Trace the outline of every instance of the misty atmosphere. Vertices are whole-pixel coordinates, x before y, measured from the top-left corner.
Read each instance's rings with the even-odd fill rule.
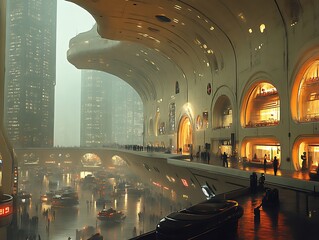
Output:
[[[318,32],[314,26],[319,26],[318,4],[314,1],[259,1],[255,2],[211,0],[186,1],[84,0],[1,0],[0,5],[0,89],[1,93],[0,170],[0,240],[152,240],[221,239],[228,240],[273,239],[316,239],[319,219],[319,92],[319,55]]]
[[[17,151],[17,164],[14,177],[20,181],[14,181],[14,188],[17,194],[16,216],[13,221],[15,227],[7,239],[57,239],[87,239],[97,232],[107,232],[108,237],[103,239],[124,239],[132,235],[133,227],[120,232],[115,223],[126,218],[139,222],[131,215],[141,213],[141,205],[138,210],[134,205],[144,203],[146,196],[151,197],[153,193],[144,193],[146,188],[135,175],[129,172],[124,161],[119,157],[114,157],[108,161],[102,160],[103,155],[89,152],[80,156],[75,160],[72,153],[67,149],[52,153],[48,150],[46,159],[38,153],[32,151],[19,154],[19,149],[51,147],[61,148],[70,147],[98,148],[111,146],[115,147],[139,145],[143,144],[143,104],[137,92],[123,80],[110,74],[95,70],[82,70],[76,68],[66,60],[70,39],[93,28],[95,21],[88,12],[72,3],[62,0],[54,1],[48,0],[34,1],[15,0],[7,2],[7,34],[6,57],[7,69],[5,77],[6,81],[5,124],[10,142]],[[115,209],[119,217],[104,224],[107,228],[99,226],[106,221],[96,216],[104,209]],[[143,221],[143,228],[135,226],[135,234],[151,230],[150,224]],[[1,168],[0,181],[3,174]],[[128,191],[132,192],[128,198]]]

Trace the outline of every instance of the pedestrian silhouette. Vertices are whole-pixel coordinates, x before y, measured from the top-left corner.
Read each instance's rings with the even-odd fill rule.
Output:
[[[228,167],[227,154],[224,152],[222,156],[223,161],[223,165],[224,167]]]
[[[278,165],[279,164],[278,161],[277,157],[275,155],[273,162],[274,175],[276,176],[277,175]]]
[[[265,153],[264,158],[264,163],[263,161],[264,168],[264,172],[266,172],[267,162],[267,156]]]

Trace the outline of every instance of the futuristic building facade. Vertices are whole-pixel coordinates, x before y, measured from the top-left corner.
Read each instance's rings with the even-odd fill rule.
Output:
[[[4,108],[3,106],[4,102],[4,98],[2,97],[0,99],[0,216],[0,239],[6,239],[7,235],[7,226],[11,223],[13,212],[13,200],[11,196],[13,189],[13,153],[12,148],[7,138],[3,123]],[[4,88],[5,66],[5,56],[6,22],[6,1],[1,1],[0,4],[0,63],[0,95],[4,96]]]
[[[8,1],[7,26],[6,76],[5,107],[5,124],[9,138],[13,145],[17,147],[48,147],[53,146],[54,124],[54,104],[56,60],[56,26],[57,2],[49,0],[30,1],[18,0]]]
[[[130,84],[140,95],[144,104],[144,143],[156,146],[164,146],[175,151],[180,148],[187,154],[207,149],[213,157],[218,157],[222,151],[232,156],[259,163],[265,154],[270,161],[275,155],[280,159],[280,168],[300,170],[302,166],[301,155],[306,151],[306,160],[305,165],[318,164],[319,147],[318,76],[319,59],[318,2],[313,0],[308,1],[226,1],[222,0],[204,1],[138,1],[134,0],[100,1],[70,0],[90,12],[97,22],[97,28],[71,39],[68,60],[79,68],[96,69],[116,75]],[[106,47],[105,39],[118,40],[112,47]]]

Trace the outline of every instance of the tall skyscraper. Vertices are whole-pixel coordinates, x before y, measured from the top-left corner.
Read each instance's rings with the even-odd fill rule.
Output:
[[[5,126],[10,140],[15,147],[44,147],[53,146],[54,126],[54,98],[56,78],[56,30],[57,0],[11,0],[8,1],[6,62],[5,113]]]
[[[86,147],[99,147],[104,145],[119,144],[142,144],[143,120],[143,104],[140,98],[134,89],[125,82],[111,78],[106,73],[93,70],[82,70],[81,97],[81,146]]]
[[[143,145],[143,104],[140,97],[134,89],[124,81],[112,81],[112,98],[113,102],[112,107],[112,142],[120,144],[133,144]]]
[[[100,147],[104,144],[109,143],[108,141],[111,135],[111,111],[110,96],[106,94],[107,88],[110,81],[107,78],[105,73],[92,70],[83,70],[81,78],[81,124],[80,141],[80,145],[84,147]]]

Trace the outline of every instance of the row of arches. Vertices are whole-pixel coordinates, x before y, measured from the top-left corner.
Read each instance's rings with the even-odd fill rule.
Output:
[[[267,81],[259,81],[251,87],[243,100],[243,103],[241,109],[241,119],[240,123],[243,128],[263,127],[268,126],[274,126],[280,124],[280,97],[276,87]],[[296,82],[297,87],[294,87],[291,96],[291,111],[292,119],[298,123],[315,122],[319,121],[319,66],[319,60],[315,60],[311,65]],[[213,129],[230,128],[233,123],[233,107],[230,98],[225,95],[220,95],[214,105],[214,108],[212,112],[212,117],[211,121]],[[152,118],[149,119],[148,135],[161,135],[167,133],[166,122],[160,122],[160,114],[158,109],[155,118],[155,126]],[[207,128],[209,124],[208,121],[208,114],[206,117],[204,111],[203,114],[196,117],[196,129]],[[174,124],[170,120],[169,127],[170,125],[169,131],[174,131],[176,127],[170,127]],[[175,111],[173,114],[170,109],[170,119],[176,119],[175,118]]]
[[[241,149],[239,149],[239,155],[251,162],[252,162],[262,165],[265,154],[267,157],[267,161],[270,162],[276,157],[279,161],[279,165],[283,159],[281,157],[281,149],[282,143],[275,137],[246,137],[241,143]],[[297,138],[293,144],[292,150],[293,168],[298,171],[304,167],[309,168],[313,165],[319,165],[319,137],[315,136],[304,136],[302,135]],[[178,133],[178,148],[181,148],[183,153],[192,154],[193,150],[193,129],[190,118],[185,115],[180,122]],[[218,150],[217,155],[226,152],[228,156],[233,153],[232,145],[229,141],[221,140],[217,145]],[[214,146],[214,140],[208,144]],[[286,161],[291,161],[291,159],[287,157]],[[305,157],[304,163],[302,155],[306,156]],[[208,150],[213,150],[213,147]]]
[[[267,80],[262,80],[253,84],[246,93],[244,98],[240,107],[240,119],[239,123],[242,128],[249,128],[272,127],[280,124],[281,112],[280,95],[276,87]],[[208,112],[206,111],[194,117],[186,113],[180,118],[179,122],[173,124],[178,126],[176,130],[177,134],[177,149],[183,148],[183,152],[189,153],[191,145],[193,147],[194,132],[203,129],[207,129],[211,123],[211,129],[215,130],[220,129],[230,129],[234,131],[235,127],[233,127],[234,117],[234,107],[231,100],[226,94],[221,94],[214,103],[212,111],[211,122],[208,119]],[[318,75],[319,69],[319,60],[315,60],[305,68],[301,69],[301,74],[297,75],[291,95],[290,104],[290,110],[292,118],[297,124],[312,122],[319,122],[319,79]],[[239,156],[244,156],[251,160],[257,156],[257,161],[267,155],[270,160],[275,156],[281,161],[281,144],[277,138],[266,137],[268,138],[247,138],[242,141],[241,147],[238,151]],[[293,165],[296,170],[299,170],[303,164],[300,157],[305,151],[307,156],[307,166],[309,167],[313,164],[319,164],[316,157],[319,152],[319,139],[315,137],[303,137],[299,136],[294,144],[292,153]],[[166,133],[166,122],[160,122],[159,111],[156,112],[155,126],[152,118],[150,118],[148,131],[149,137],[153,132],[157,135]],[[232,155],[234,148],[233,143],[226,138],[221,140],[218,145],[221,152],[225,151]],[[175,119],[175,113],[169,112],[170,116],[168,125],[171,126],[170,119]],[[212,146],[217,145],[212,142],[210,142]]]

